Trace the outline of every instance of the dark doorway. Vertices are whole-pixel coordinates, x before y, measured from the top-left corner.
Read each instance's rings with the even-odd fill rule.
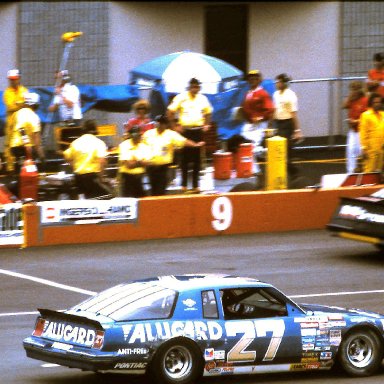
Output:
[[[246,73],[248,65],[248,6],[244,4],[234,5],[209,5],[205,7],[205,18],[204,22],[205,28],[205,54],[224,60]]]

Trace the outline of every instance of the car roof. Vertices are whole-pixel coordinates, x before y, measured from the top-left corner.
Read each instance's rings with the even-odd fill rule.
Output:
[[[242,287],[271,287],[271,285],[254,278],[236,276],[225,274],[183,274],[181,275],[171,275],[161,276],[140,280],[136,280],[136,282],[146,282],[175,290],[180,292],[195,289],[208,289]]]

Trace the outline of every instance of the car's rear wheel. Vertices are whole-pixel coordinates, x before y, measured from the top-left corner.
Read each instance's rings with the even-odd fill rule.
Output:
[[[149,375],[156,383],[173,384],[189,384],[194,382],[202,375],[203,366],[202,357],[199,350],[196,345],[189,341],[180,339],[169,342],[160,347],[154,357],[150,367]]]
[[[383,346],[380,339],[373,331],[367,330],[357,330],[347,335],[341,342],[339,352],[339,361],[341,366],[346,373],[352,376],[360,376],[360,377],[372,375],[380,368],[383,357]]]

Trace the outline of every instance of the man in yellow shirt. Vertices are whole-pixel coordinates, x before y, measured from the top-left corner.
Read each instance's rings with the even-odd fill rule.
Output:
[[[130,138],[122,142],[119,146],[119,172],[121,184],[121,195],[124,197],[131,197],[138,198],[146,196],[146,195],[143,185],[143,176],[146,170],[145,167],[147,164],[150,157],[149,146],[142,142],[141,127],[137,125],[130,127],[128,133]]]
[[[9,144],[10,150],[15,159],[15,163],[14,167],[16,176],[20,173],[22,159],[28,157],[35,159],[38,157],[43,163],[45,159],[44,152],[41,145],[41,124],[40,119],[36,112],[38,107],[40,98],[37,93],[24,93],[24,103],[22,104],[22,108],[13,113],[10,119],[10,125],[12,129],[10,133]]]
[[[164,114],[156,117],[157,127],[144,132],[143,140],[149,147],[150,153],[150,157],[147,168],[147,174],[148,174],[151,186],[151,194],[154,196],[164,195],[166,190],[167,182],[167,171],[169,166],[173,161],[174,152],[176,148],[180,148],[187,146],[199,148],[205,144],[203,141],[197,142],[190,140],[171,129],[169,119]]]
[[[363,173],[372,172],[382,172],[383,168],[383,157],[384,135],[384,111],[381,110],[382,106],[382,97],[377,93],[372,93],[369,98],[368,103],[368,110],[364,112],[360,115],[360,121],[359,126],[361,150],[363,161]]]
[[[189,86],[187,91],[176,95],[169,106],[167,111],[170,122],[175,122],[176,113],[178,116],[178,120],[181,127],[182,135],[191,141],[199,142],[203,140],[203,133],[209,130],[213,108],[206,96],[200,93],[201,85],[200,81],[193,77],[189,82]],[[186,192],[188,183],[188,176],[189,164],[192,163],[193,176],[192,181],[193,190],[199,193],[199,186],[198,181],[201,163],[201,148],[183,148],[181,155],[182,185],[182,189]]]
[[[107,147],[105,143],[96,136],[97,130],[97,126],[95,120],[86,120],[83,125],[83,134],[72,142],[68,148],[63,153],[64,157],[72,166],[75,176],[75,181],[79,194],[84,194],[85,198],[93,198],[103,196],[110,195],[110,190],[102,181],[103,174],[106,163],[107,151]]]
[[[12,69],[7,72],[7,77],[9,81],[9,86],[5,90],[3,94],[3,101],[6,108],[5,136],[4,145],[4,155],[6,163],[6,168],[9,173],[13,172],[15,167],[15,160],[11,153],[10,146],[10,138],[12,130],[12,117],[13,113],[20,109],[24,106],[24,95],[29,90],[20,83],[21,75],[19,69]]]

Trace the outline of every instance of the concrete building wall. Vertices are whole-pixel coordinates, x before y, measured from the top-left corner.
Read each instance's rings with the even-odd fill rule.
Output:
[[[280,73],[286,73],[296,80],[325,78],[338,76],[339,70],[339,12],[340,4],[336,2],[269,2],[252,5],[250,9],[249,50],[249,58],[250,68],[260,69],[265,78],[273,78]],[[329,90],[330,84],[327,82],[293,83],[291,88],[297,92],[299,100],[299,119],[305,136],[323,136],[328,134],[329,108]]]
[[[4,4],[0,4],[0,34],[3,40],[0,45],[0,89],[3,90],[8,86],[8,81],[6,75],[8,70],[18,66],[17,47],[17,22],[16,24],[18,8],[17,3],[6,3]]]

